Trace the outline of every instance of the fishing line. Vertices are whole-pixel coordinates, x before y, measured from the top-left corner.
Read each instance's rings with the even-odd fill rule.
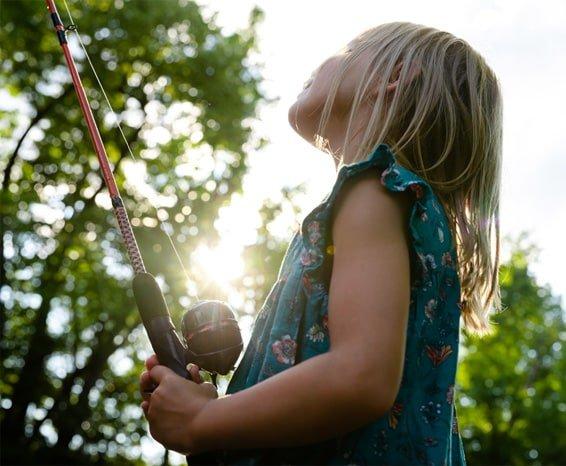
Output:
[[[163,294],[154,276],[147,272],[108,158],[96,121],[68,43],[66,33],[77,29],[74,23],[65,28],[57,11],[55,0],[45,0],[60,45],[65,59],[90,138],[100,165],[101,174],[109,194],[118,226],[134,272],[132,287],[139,314],[151,345],[160,362],[185,379],[192,380],[187,364],[192,363],[213,374],[213,384],[217,374],[226,375],[233,369],[244,346],[234,310],[227,303],[217,300],[200,301],[192,305],[185,311],[182,321],[182,338],[177,332]],[[205,452],[197,456],[191,455],[190,464],[206,465],[217,464],[215,452]],[[186,276],[188,285],[189,277],[170,235],[165,232]],[[90,59],[88,60],[111,110],[116,115],[108,99]],[[132,159],[137,161],[122,130],[120,130]],[[69,19],[73,22],[67,3],[65,3]],[[159,215],[158,209],[148,197],[149,202]],[[157,215],[158,224],[165,228]],[[87,59],[88,54],[81,43]]]
[[[99,77],[78,31],[78,27],[73,18],[66,0],[63,0],[64,5],[70,21],[70,25],[66,30],[75,32],[76,37],[84,53],[90,68],[107,104],[115,119],[116,125],[127,148],[129,155],[136,164],[138,160],[134,154],[127,139],[120,123],[120,119],[112,106],[102,83]],[[158,209],[150,198],[145,197],[155,211],[155,215],[161,231],[165,234],[172,249],[181,267],[187,281],[187,283],[192,282],[195,284],[195,298],[200,301],[195,282],[190,277],[181,258],[180,254],[175,246],[172,236],[167,232],[165,226],[159,217]]]

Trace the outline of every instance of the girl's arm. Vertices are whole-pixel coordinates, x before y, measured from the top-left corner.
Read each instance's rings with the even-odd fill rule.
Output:
[[[398,391],[402,374],[410,294],[410,270],[407,229],[409,212],[409,200],[404,193],[390,194],[373,174],[364,174],[352,185],[345,185],[335,206],[333,228],[335,253],[329,296],[329,328],[331,347],[329,352],[310,358],[251,387],[231,395],[209,401],[195,419],[196,444],[202,449],[237,449],[299,445],[321,441],[350,431],[383,416],[393,403]]]

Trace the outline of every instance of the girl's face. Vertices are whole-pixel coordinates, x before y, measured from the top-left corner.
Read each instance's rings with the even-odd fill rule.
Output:
[[[297,96],[297,100],[290,107],[288,113],[288,120],[293,129],[302,137],[314,146],[316,132],[324,104],[328,95],[332,79],[349,52],[352,41],[345,50],[330,57],[326,60],[314,71],[309,79],[305,82],[303,91]],[[334,153],[339,153],[346,128],[348,117],[355,91],[369,58],[369,50],[366,49],[350,64],[344,74],[338,89],[331,112],[326,132],[323,137],[328,139],[330,150]]]

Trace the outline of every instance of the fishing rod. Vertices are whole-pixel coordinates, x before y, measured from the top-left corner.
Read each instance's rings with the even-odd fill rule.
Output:
[[[227,303],[216,300],[206,300],[198,302],[187,310],[182,319],[182,338],[180,338],[173,323],[163,295],[154,277],[147,271],[111,168],[109,160],[80,77],[67,42],[67,31],[76,29],[75,24],[66,28],[63,24],[57,10],[54,0],[45,0],[69,70],[78,99],[100,166],[104,182],[108,190],[119,230],[135,275],[133,279],[133,292],[140,316],[153,349],[161,364],[168,367],[181,377],[192,380],[186,366],[191,362],[212,374],[214,383],[218,374],[225,375],[232,369],[241,352],[243,345],[241,334],[234,312]],[[180,258],[170,237],[171,244],[181,263]]]

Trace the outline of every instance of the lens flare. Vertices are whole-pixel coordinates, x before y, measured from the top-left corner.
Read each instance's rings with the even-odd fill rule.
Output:
[[[227,241],[223,241],[217,246],[212,248],[205,244],[199,245],[195,250],[192,256],[195,265],[202,274],[206,282],[211,281],[223,289],[228,289],[232,281],[241,276],[244,270],[244,264],[241,255],[240,249]]]

